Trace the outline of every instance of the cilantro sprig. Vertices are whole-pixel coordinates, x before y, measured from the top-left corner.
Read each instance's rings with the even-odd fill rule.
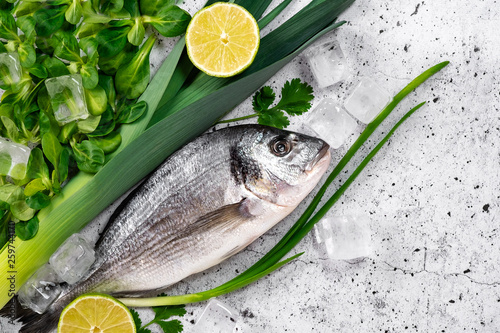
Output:
[[[258,117],[258,124],[270,126],[282,129],[287,127],[290,123],[288,116],[293,116],[300,115],[308,111],[311,107],[310,101],[314,98],[312,87],[298,78],[296,78],[285,83],[281,91],[281,99],[275,106],[271,107],[276,99],[276,95],[272,88],[268,86],[262,87],[253,97],[252,105],[255,113],[247,116],[221,121],[218,123],[227,123],[251,118]]]
[[[155,312],[155,316],[153,320],[143,326],[141,320],[137,311],[130,309],[132,315],[137,329],[137,333],[152,333],[147,327],[151,325],[155,324],[159,325],[162,329],[164,333],[179,333],[183,332],[183,326],[181,322],[177,319],[169,320],[172,316],[177,316],[181,317],[185,315],[186,311],[183,305],[177,305],[173,306],[161,306],[153,307],[153,311]]]

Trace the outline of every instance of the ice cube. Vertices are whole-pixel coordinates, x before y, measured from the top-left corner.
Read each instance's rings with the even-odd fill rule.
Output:
[[[88,118],[89,114],[87,107],[82,83],[82,79],[79,73],[46,79],[45,84],[50,97],[55,119],[56,119],[61,126],[75,120]]]
[[[346,99],[344,105],[345,109],[353,116],[362,122],[367,124],[374,120],[375,118],[391,100],[391,96],[374,81],[367,77],[362,77],[351,93]]]
[[[10,86],[19,82],[22,75],[22,71],[18,55],[17,53],[0,53],[0,87],[6,88]]]
[[[26,173],[27,165],[31,151],[27,146],[10,141],[4,138],[0,138],[0,175],[8,175],[15,179],[25,179]]]
[[[304,127],[310,129],[318,136],[329,144],[332,148],[336,149],[340,147],[345,141],[354,131],[357,126],[357,122],[341,108],[330,98],[324,98],[317,107],[314,108],[304,120]],[[308,134],[306,129],[304,134]]]
[[[73,284],[79,281],[88,270],[95,260],[95,255],[94,251],[85,238],[79,234],[73,234],[62,244],[50,258],[49,262],[55,271],[61,279],[70,284]]]
[[[305,53],[305,58],[306,56],[312,72],[320,88],[324,88],[346,79],[348,74],[347,64],[343,53],[338,42],[336,41],[331,41],[312,48]]]
[[[46,264],[32,275],[24,285],[22,286],[18,292],[18,299],[20,303],[24,308],[28,308],[40,314],[44,312],[60,294],[61,290],[58,277],[50,265]]]
[[[215,299],[211,299],[209,303],[206,307],[197,321],[194,327],[193,333],[232,333],[236,326],[237,312],[221,302]]]
[[[314,226],[317,243],[324,245],[327,254],[329,258],[337,260],[348,260],[363,257],[368,257],[372,254],[371,243],[371,234],[369,226],[369,219],[365,216],[336,216],[332,217],[326,217]]]

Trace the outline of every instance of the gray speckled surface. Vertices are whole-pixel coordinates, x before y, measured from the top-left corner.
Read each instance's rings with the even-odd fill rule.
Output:
[[[247,288],[218,299],[241,311],[239,321],[242,332],[500,332],[500,235],[499,231],[500,161],[500,100],[499,67],[500,35],[495,33],[499,22],[500,6],[493,0],[471,2],[441,1],[386,1],[378,2],[359,0],[341,18],[349,22],[321,40],[337,39],[347,57],[351,75],[345,82],[325,89],[317,89],[304,57],[298,57],[267,83],[277,89],[288,79],[299,77],[314,85],[316,96],[313,107],[324,97],[330,97],[342,103],[358,76],[371,76],[393,95],[425,69],[441,61],[450,60],[450,65],[407,98],[373,137],[366,147],[373,147],[402,114],[421,101],[429,102],[405,123],[359,177],[334,208],[332,214],[344,215],[357,214],[370,216],[374,254],[371,258],[356,262],[330,261],[318,254],[312,237],[306,238],[294,252],[306,251],[301,258]],[[181,293],[202,290],[228,279],[255,261],[272,246],[297,218],[295,213],[244,251],[218,267],[180,283],[173,291]],[[201,314],[204,304],[188,306],[187,331],[193,325],[188,322]],[[249,114],[250,101],[245,101],[231,116]],[[347,168],[342,181],[366,153],[365,148]],[[334,153],[334,160],[339,160],[347,149],[345,145]],[[297,1],[284,16],[288,16],[305,2]],[[364,126],[358,125],[357,134]],[[348,144],[355,140],[354,134]]]
[[[294,252],[306,251],[302,257],[269,276],[241,290],[218,298],[240,312],[239,331],[252,332],[500,332],[500,234],[499,230],[500,164],[500,66],[499,3],[495,0],[467,2],[450,0],[436,1],[378,1],[358,0],[342,17],[349,23],[321,40],[337,39],[347,58],[352,74],[345,82],[325,89],[317,89],[305,60],[299,56],[267,83],[275,88],[281,87],[286,80],[299,77],[314,85],[316,97],[313,106],[326,96],[342,102],[358,76],[371,76],[393,94],[426,68],[445,60],[451,61],[450,65],[407,98],[374,136],[341,176],[343,181],[360,160],[402,114],[421,101],[429,102],[404,124],[358,178],[333,209],[332,215],[369,215],[374,253],[371,258],[356,262],[330,261],[318,253],[312,237],[307,237]],[[181,282],[172,289],[172,293],[190,293],[218,285],[255,262],[284,234],[305,206],[301,205],[297,211],[242,252],[219,266]],[[187,306],[188,314],[183,320],[188,333],[192,328],[192,321],[200,315],[206,303]],[[230,117],[249,114],[250,101],[245,101]],[[296,1],[278,22],[291,15],[308,1]],[[201,6],[200,1],[185,1],[184,7],[192,13]],[[156,68],[166,53],[158,49],[152,54]],[[337,162],[347,149],[346,144],[333,154]],[[141,311],[145,319],[152,314],[147,311]],[[170,41],[162,43],[167,50],[171,45]],[[357,134],[364,128],[359,124]],[[347,144],[354,142],[354,134]]]

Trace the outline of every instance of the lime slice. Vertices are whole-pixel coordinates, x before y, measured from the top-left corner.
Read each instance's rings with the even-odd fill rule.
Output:
[[[186,44],[188,55],[194,65],[202,71],[211,76],[224,77],[232,76],[242,72],[252,63],[258,51],[260,40],[258,24],[255,19],[244,7],[231,3],[216,3],[197,12],[192,19],[186,31]]]
[[[117,300],[110,296],[102,294],[85,294],[77,298],[73,301],[62,311],[58,325],[58,333],[93,333],[97,332],[108,333],[135,333],[136,330],[133,318],[128,308]]]

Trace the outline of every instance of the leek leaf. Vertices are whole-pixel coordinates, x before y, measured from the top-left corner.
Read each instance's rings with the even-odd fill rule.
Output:
[[[258,26],[259,24],[259,29],[263,29],[282,12],[292,1],[293,0],[286,0],[281,3],[268,14],[260,20],[259,19]]]

